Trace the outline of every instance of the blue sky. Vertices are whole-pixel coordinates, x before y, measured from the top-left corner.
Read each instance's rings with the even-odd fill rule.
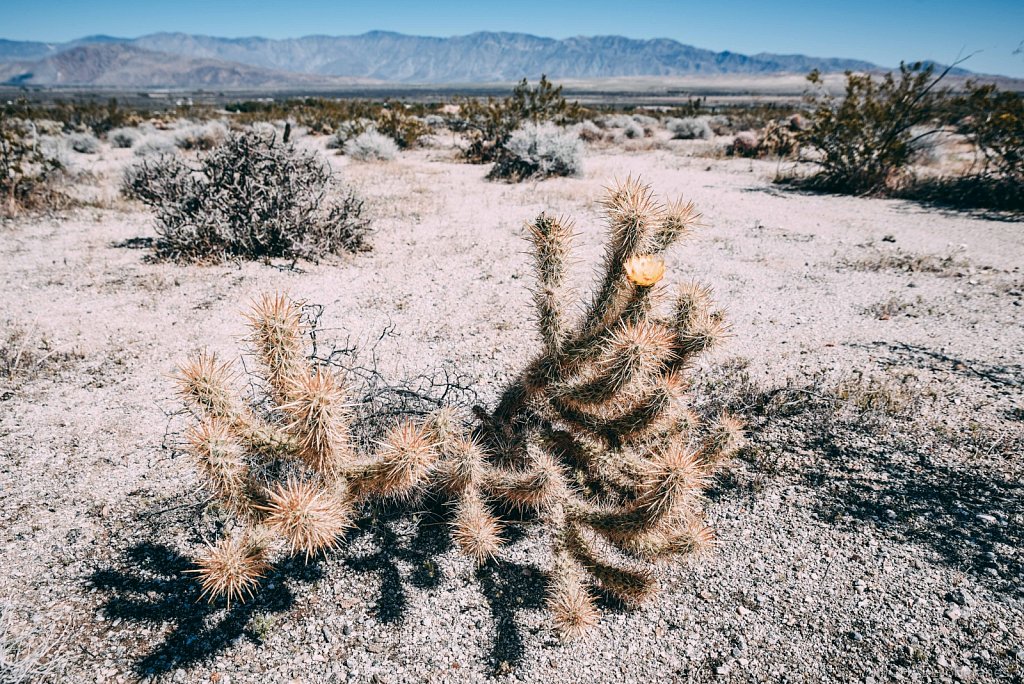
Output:
[[[62,41],[96,33],[131,37],[159,31],[178,31],[232,37],[257,35],[279,38],[316,34],[348,35],[378,29],[421,35],[450,36],[481,30],[524,32],[553,37],[617,34],[635,38],[667,37],[704,48],[748,53],[773,52],[859,58],[894,67],[900,60],[929,59],[948,63],[960,53],[978,52],[964,66],[974,71],[1024,77],[1024,0],[976,0],[972,2],[939,0],[796,1],[634,0],[467,2],[443,0],[303,1],[173,0],[169,2],[138,0],[83,1],[59,0],[4,0],[0,16],[0,37],[18,40]]]

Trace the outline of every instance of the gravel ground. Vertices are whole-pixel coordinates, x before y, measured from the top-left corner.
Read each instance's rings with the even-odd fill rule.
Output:
[[[459,164],[444,145],[408,153],[388,164],[360,164],[332,156],[344,178],[365,194],[376,228],[373,252],[311,264],[188,266],[149,263],[124,241],[153,234],[149,215],[115,199],[119,169],[132,159],[130,151],[111,150],[70,160],[92,174],[81,189],[97,206],[0,224],[0,342],[22,352],[12,376],[0,379],[0,601],[8,606],[12,632],[51,647],[57,682],[454,682],[789,681],[881,682],[1020,681],[1024,678],[1024,499],[1022,489],[1024,232],[1019,222],[929,210],[901,201],[795,194],[771,186],[777,163],[702,157],[698,143],[666,142],[589,150],[584,178],[509,185],[484,181],[486,167]],[[729,311],[735,337],[694,376],[699,396],[732,405],[750,420],[750,444],[712,492],[709,515],[720,541],[709,553],[663,569],[662,594],[640,611],[607,605],[601,624],[581,643],[559,644],[542,608],[547,543],[538,530],[526,527],[499,561],[478,570],[448,547],[440,509],[413,516],[386,509],[364,517],[342,553],[277,569],[258,599],[229,609],[205,604],[183,570],[208,524],[195,472],[176,448],[183,425],[169,375],[188,351],[204,346],[234,356],[245,330],[239,313],[256,293],[279,289],[325,306],[322,339],[375,348],[381,370],[396,379],[447,369],[460,375],[487,405],[540,345],[530,322],[529,271],[520,225],[543,209],[578,217],[578,285],[585,288],[601,246],[596,203],[605,184],[629,174],[640,174],[659,191],[695,199],[707,226],[669,258],[669,275],[707,279]]]

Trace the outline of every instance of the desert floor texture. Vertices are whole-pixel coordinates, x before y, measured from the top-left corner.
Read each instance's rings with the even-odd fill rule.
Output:
[[[513,184],[487,182],[486,167],[460,163],[445,140],[385,163],[358,163],[325,151],[342,179],[362,192],[375,227],[371,252],[307,263],[188,265],[150,262],[134,238],[155,236],[151,214],[117,197],[120,170],[134,160],[129,149],[70,156],[87,207],[0,222],[0,323],[13,371],[0,381],[0,599],[7,606],[8,630],[49,651],[61,681],[74,682],[624,682],[874,682],[1021,681],[1024,676],[1024,307],[1024,226],[1007,218],[944,212],[903,201],[801,194],[771,184],[780,163],[721,158],[689,142],[588,147],[584,177]],[[258,293],[279,290],[324,307],[319,344],[361,348],[388,378],[451,377],[467,388],[458,399],[487,405],[541,344],[532,323],[529,264],[521,225],[543,210],[577,217],[578,287],[586,292],[602,248],[598,201],[605,184],[638,174],[662,195],[694,199],[706,226],[668,256],[668,280],[706,279],[730,315],[732,339],[692,376],[698,401],[726,403],[747,418],[750,442],[713,490],[709,513],[719,541],[710,552],[663,569],[662,594],[639,611],[610,606],[587,640],[561,644],[542,607],[547,545],[538,530],[526,529],[499,561],[478,569],[450,548],[440,515],[367,515],[339,553],[279,569],[256,600],[229,608],[203,603],[185,570],[201,536],[206,495],[180,445],[185,421],[171,375],[188,353],[204,346],[236,358],[246,336],[241,313]],[[324,138],[302,137],[301,145],[323,149]]]

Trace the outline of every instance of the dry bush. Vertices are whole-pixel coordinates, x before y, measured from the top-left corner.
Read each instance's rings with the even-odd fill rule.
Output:
[[[57,643],[53,641],[33,644],[30,635],[24,632],[16,632],[12,626],[10,610],[5,604],[0,612],[0,684],[30,684],[48,681],[56,681],[63,665],[63,658]]]
[[[76,152],[83,154],[95,154],[99,152],[101,148],[99,140],[95,136],[90,133],[78,133],[70,136],[68,142],[70,148]]]
[[[666,127],[671,134],[673,139],[686,140],[697,139],[708,140],[715,136],[706,117],[688,117],[686,118],[675,118],[669,119],[666,123]]]
[[[222,123],[215,121],[199,124],[192,124],[175,133],[173,140],[175,147],[184,150],[210,150],[224,143],[228,135],[228,129]]]
[[[13,215],[24,209],[33,210],[66,206],[69,198],[55,189],[54,182],[63,171],[63,165],[55,154],[44,149],[41,139],[32,122],[14,118],[6,109],[0,108],[0,215]]]
[[[399,151],[399,147],[392,138],[377,131],[370,129],[346,140],[343,147],[345,155],[359,161],[390,161],[397,157]]]
[[[470,141],[463,155],[471,163],[489,163],[495,161],[514,132],[527,122],[537,124],[547,122],[558,124],[573,123],[581,118],[581,110],[577,103],[569,103],[562,95],[562,86],[556,87],[543,75],[536,87],[531,87],[525,78],[518,84],[509,97],[499,100],[488,98],[486,102],[474,99],[460,101],[458,115],[450,124],[454,130],[464,132]]]
[[[375,127],[378,132],[392,139],[399,148],[406,149],[415,147],[423,136],[429,132],[427,126],[420,120],[406,113],[405,108],[397,104],[382,108],[376,120]]]
[[[130,149],[138,142],[141,136],[140,132],[136,129],[132,128],[118,128],[110,130],[107,134],[107,139],[113,148],[122,149]]]
[[[547,124],[540,125],[528,123],[514,133],[506,143],[501,154],[488,174],[487,179],[500,179],[517,182],[529,179],[542,179],[555,176],[580,176],[582,169],[582,144],[579,136],[570,130]]]
[[[177,157],[167,155],[145,160],[125,170],[122,187],[126,196],[142,201],[156,212],[159,238],[156,243],[157,257],[175,260],[218,261],[234,257],[254,259],[272,257],[317,258],[326,254],[367,249],[368,220],[362,217],[363,203],[350,191],[343,191],[339,200],[331,196],[337,189],[328,164],[314,154],[295,151],[293,146],[280,143],[275,136],[249,131],[230,135],[224,144],[203,155],[196,170]]]
[[[360,510],[382,502],[414,504],[428,494],[451,502],[450,531],[458,549],[481,565],[500,554],[508,526],[533,521],[547,529],[555,559],[548,584],[553,623],[564,638],[579,636],[597,621],[599,591],[634,607],[657,592],[657,562],[703,548],[712,540],[701,513],[702,490],[738,447],[742,430],[737,420],[710,408],[701,416],[688,409],[685,374],[697,358],[720,342],[726,327],[705,286],[689,282],[671,294],[661,284],[665,268],[661,254],[693,229],[699,217],[689,203],[658,204],[647,187],[631,180],[609,192],[603,206],[609,226],[602,276],[583,317],[574,316],[566,285],[573,230],[571,222],[542,214],[527,227],[534,252],[536,319],[544,345],[538,357],[507,387],[493,413],[476,406],[476,426],[451,409],[442,409],[418,420],[391,421],[373,451],[361,448],[354,436],[350,380],[306,348],[311,323],[302,306],[283,296],[264,296],[249,313],[250,345],[259,362],[259,382],[249,384],[267,391],[252,403],[241,400],[232,364],[205,352],[192,358],[180,371],[180,391],[200,421],[189,433],[190,449],[205,485],[236,522],[219,540],[200,553],[195,571],[207,596],[236,602],[257,591],[271,564],[293,556],[314,556],[337,548]]]

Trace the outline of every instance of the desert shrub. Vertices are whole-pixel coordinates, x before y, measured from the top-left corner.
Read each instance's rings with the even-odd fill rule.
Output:
[[[1000,90],[994,85],[981,85],[969,82],[965,93],[954,101],[953,107],[957,114],[958,130],[972,142],[983,159],[983,167],[979,173],[1024,184],[1024,94]]]
[[[776,157],[790,157],[796,155],[799,150],[798,130],[792,127],[791,121],[779,121],[773,120],[768,122],[762,131],[759,145],[757,151],[757,155],[763,157],[767,156]]]
[[[630,121],[622,130],[622,135],[628,139],[643,139],[646,135],[646,131],[643,126],[635,121]]]
[[[500,554],[511,526],[539,525],[552,546],[547,600],[555,628],[567,639],[581,635],[599,619],[599,595],[633,607],[655,595],[659,563],[707,547],[713,538],[702,514],[703,491],[741,445],[742,424],[711,406],[702,414],[694,413],[684,377],[723,337],[727,327],[706,286],[694,283],[680,287],[673,303],[656,293],[665,272],[664,251],[692,230],[699,218],[692,205],[679,201],[662,204],[641,183],[630,181],[610,191],[604,202],[608,236],[599,282],[580,318],[568,293],[573,224],[543,213],[527,227],[533,250],[534,299],[543,349],[503,392],[493,412],[476,406],[474,419],[448,406],[422,417],[370,417],[385,422],[383,438],[369,447],[357,439],[346,388],[352,379],[328,358],[308,353],[307,339],[320,339],[301,304],[282,296],[265,295],[248,314],[251,347],[258,364],[255,402],[233,381],[232,364],[204,351],[179,369],[179,391],[198,421],[188,434],[188,447],[204,484],[228,518],[217,542],[200,550],[194,571],[207,598],[243,601],[258,590],[272,564],[337,550],[357,517],[382,502],[411,508],[427,497],[450,503],[447,523],[456,548],[481,566]]]
[[[128,128],[119,128],[111,130],[107,134],[107,139],[113,148],[128,149],[133,147],[138,141],[140,137],[140,133],[136,129]]]
[[[579,138],[586,142],[598,142],[604,138],[604,132],[596,123],[588,119],[576,124],[574,129]]]
[[[933,121],[946,94],[936,87],[948,70],[935,77],[934,66],[917,63],[909,66],[901,63],[898,77],[890,72],[880,79],[870,74],[847,73],[845,95],[839,102],[824,90],[820,72],[814,71],[807,77],[814,89],[807,98],[813,109],[810,127],[800,134],[799,141],[818,153],[812,160],[820,167],[813,183],[831,190],[855,193],[879,192],[896,183],[912,159],[913,154],[911,130],[917,126],[924,126]]]
[[[459,115],[450,123],[454,130],[466,133],[470,141],[464,152],[465,158],[471,163],[487,163],[497,160],[505,144],[514,132],[525,123],[535,123],[552,122],[558,124],[572,123],[580,118],[581,110],[577,103],[569,103],[562,95],[562,86],[556,87],[543,75],[536,87],[531,87],[525,78],[518,84],[509,97],[499,100],[488,98],[486,102],[473,99],[465,100],[459,103]]]
[[[97,154],[100,150],[100,143],[98,139],[90,133],[81,133],[71,135],[68,141],[71,148],[76,152],[83,154]]]
[[[423,122],[412,116],[408,115],[400,105],[382,108],[376,120],[375,128],[378,132],[390,138],[402,149],[408,149],[416,146],[421,138],[429,132]]]
[[[688,118],[679,118],[669,119],[666,126],[673,139],[680,139],[684,140],[697,139],[707,140],[712,138],[714,134],[706,118],[690,117]]]
[[[734,156],[747,157],[756,157],[759,153],[760,140],[755,132],[751,131],[742,131],[736,134],[732,142],[727,148],[727,154]]]
[[[249,131],[235,134],[201,158],[196,170],[176,156],[165,155],[140,162],[125,171],[122,188],[127,196],[140,200],[157,212],[157,257],[168,259],[218,261],[233,257],[251,258],[288,257],[316,258],[324,254],[365,249],[368,221],[362,217],[363,202],[347,190],[337,202],[329,197],[334,185],[328,164],[314,154],[301,153],[272,137]]]
[[[146,138],[140,143],[136,145],[134,149],[134,155],[140,157],[147,157],[178,154],[178,149],[173,140],[160,135]]]
[[[64,197],[53,188],[53,181],[64,168],[53,150],[47,151],[31,122],[11,117],[0,108],[0,214],[13,214],[22,209],[35,209],[63,203]]]
[[[326,145],[328,149],[343,150],[346,143],[350,140],[368,131],[375,130],[375,125],[373,120],[361,118],[348,121],[344,121],[337,124],[334,133],[328,141]]]
[[[527,123],[513,134],[504,146],[502,153],[488,174],[488,178],[520,181],[530,178],[541,179],[554,176],[576,176],[580,174],[582,166],[582,145],[579,137],[570,131],[551,124],[539,124]]]
[[[213,121],[202,124],[190,125],[174,134],[174,145],[183,150],[211,150],[224,142],[229,134],[227,128],[220,122]]]
[[[391,161],[399,154],[399,147],[392,138],[374,130],[368,130],[344,142],[344,153],[351,158],[360,161]]]

